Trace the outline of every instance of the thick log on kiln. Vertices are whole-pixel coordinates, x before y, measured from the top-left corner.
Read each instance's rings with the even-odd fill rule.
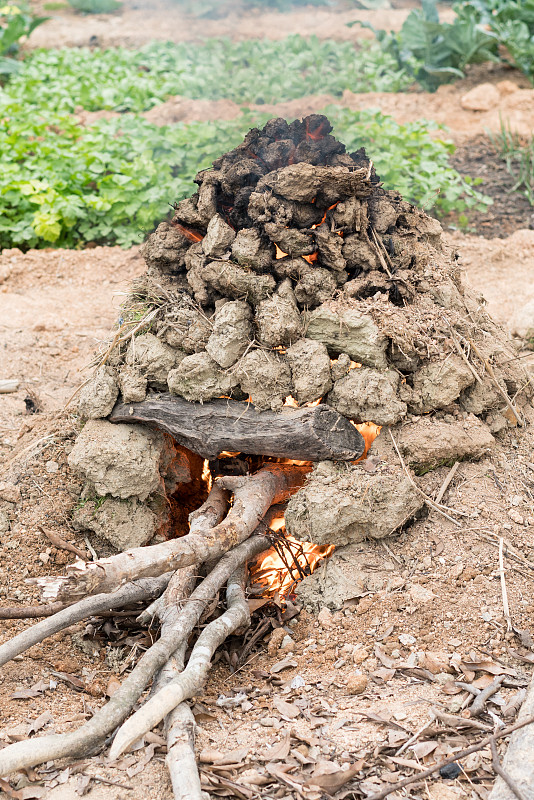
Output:
[[[287,408],[280,412],[259,412],[250,404],[226,399],[214,400],[203,404],[191,403],[179,397],[165,394],[141,402],[117,405],[109,418],[111,422],[122,423],[137,422],[152,425],[168,433],[180,444],[205,458],[212,459],[224,451],[308,461],[333,460],[356,460],[364,453],[365,440],[350,422],[327,405],[321,405],[311,408]]]

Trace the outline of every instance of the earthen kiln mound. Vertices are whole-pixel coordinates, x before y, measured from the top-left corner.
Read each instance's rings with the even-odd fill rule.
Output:
[[[134,288],[124,310],[124,320],[106,357],[80,394],[78,411],[87,421],[69,457],[69,464],[86,478],[85,503],[75,514],[75,524],[107,536],[119,549],[145,543],[157,532],[168,534],[201,499],[203,456],[209,455],[215,475],[233,469],[257,468],[263,451],[235,445],[232,459],[201,445],[182,448],[160,431],[171,428],[153,409],[173,396],[209,409],[240,402],[243,415],[262,411],[286,420],[299,407],[326,406],[356,424],[389,427],[407,464],[427,468],[456,459],[478,458],[492,447],[493,435],[507,425],[522,423],[521,407],[530,394],[529,380],[505,332],[484,312],[484,302],[465,289],[455,255],[443,246],[440,223],[393,192],[385,190],[363,149],[351,154],[331,134],[327,118],[315,114],[301,121],[270,120],[262,130],[252,129],[242,144],[197,175],[198,192],[177,204],[172,220],[160,224],[144,245],[147,274]],[[286,530],[298,539],[339,545],[388,535],[419,511],[424,501],[406,474],[383,429],[366,461],[355,463],[356,450],[316,464],[305,486],[292,498],[286,511]],[[153,422],[157,429],[128,423],[133,420]],[[145,415],[147,395],[153,412]]]

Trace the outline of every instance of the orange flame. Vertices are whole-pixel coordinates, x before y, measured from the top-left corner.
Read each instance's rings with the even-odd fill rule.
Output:
[[[287,545],[284,549],[285,562],[274,547],[262,554],[250,568],[250,579],[251,585],[259,589],[262,597],[271,597],[275,595],[286,596],[293,592],[297,583],[302,579],[303,575],[309,575],[313,573],[322,560],[331,555],[335,548],[332,544],[322,546],[300,541],[290,536],[285,534]],[[280,517],[271,522],[271,529],[280,531],[284,526],[284,518]],[[295,559],[300,564],[300,571],[295,564]],[[293,554],[289,553],[289,547]]]
[[[364,438],[365,444],[365,449],[363,454],[358,461],[364,460],[367,457],[368,451],[374,441],[381,431],[382,426],[377,425],[371,421],[358,424],[352,423]]]

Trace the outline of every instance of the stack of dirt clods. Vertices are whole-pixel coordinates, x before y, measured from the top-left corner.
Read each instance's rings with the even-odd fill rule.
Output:
[[[442,245],[440,224],[393,192],[384,190],[363,149],[350,155],[331,134],[328,119],[315,115],[290,124],[279,118],[248,134],[243,143],[197,176],[198,192],[177,204],[173,220],[161,224],[143,246],[148,270],[125,304],[121,326],[79,396],[79,415],[86,420],[69,455],[69,466],[85,480],[82,500],[74,514],[75,525],[106,537],[120,553],[91,562],[75,562],[63,577],[39,579],[46,597],[74,605],[0,647],[0,665],[47,635],[92,614],[157,597],[141,620],[160,619],[162,632],[104,707],[76,732],[18,742],[0,751],[0,774],[66,756],[82,757],[99,748],[119,725],[110,753],[115,758],[165,718],[169,765],[176,797],[202,797],[192,749],[194,722],[185,701],[200,690],[216,648],[233,630],[248,625],[249,613],[245,598],[246,562],[272,546],[274,522],[285,516],[286,531],[301,542],[338,546],[389,535],[413,517],[426,504],[448,513],[420,491],[408,467],[427,467],[486,454],[502,427],[523,424],[523,405],[531,395],[530,383],[505,333],[484,313],[483,302],[464,289],[454,256]],[[203,629],[183,670],[193,628],[226,583],[226,609]],[[131,717],[124,721],[155,674],[151,698]],[[160,543],[143,546],[157,534]]]
[[[354,461],[363,453],[352,426],[341,424],[338,418],[352,420],[369,439],[382,426],[391,426],[400,451],[410,466],[425,466],[482,455],[492,446],[494,432],[520,421],[528,380],[504,332],[485,313],[482,300],[465,291],[454,256],[441,245],[441,225],[392,191],[385,191],[363,149],[348,155],[324,116],[313,115],[301,121],[272,120],[261,130],[252,130],[241,145],[197,175],[198,192],[177,204],[173,220],[161,223],[143,246],[148,270],[129,300],[117,345],[82,392],[78,409],[89,419],[108,417],[120,393],[122,401],[111,416],[114,422],[146,421],[166,430],[189,449],[209,459],[215,475],[221,465],[212,461],[222,451],[319,461],[306,486],[290,504],[286,517],[288,531],[300,539],[340,545],[366,536],[383,537],[393,531],[420,508],[421,500],[394,453],[371,473],[359,466],[334,467],[331,461]],[[94,500],[78,511],[77,524],[112,536],[117,527],[116,545],[143,544],[155,531],[169,530],[169,504],[160,501],[200,475],[203,465],[169,455],[169,441],[147,430],[97,421],[86,424],[71,456],[71,465],[88,479],[87,497],[107,497],[96,513]],[[300,446],[295,433],[311,418],[338,428],[341,441],[313,452]],[[145,458],[156,449],[148,479],[135,470],[130,481],[133,439]],[[264,434],[295,418],[295,427],[283,428],[275,448]],[[163,398],[146,406],[147,390],[176,397],[171,407]],[[255,409],[262,412],[263,431],[251,436]],[[372,451],[383,451],[390,440],[383,430]],[[220,415],[219,437],[205,427]],[[199,489],[186,492],[188,511]],[[170,407],[180,408],[178,422],[169,418]],[[249,424],[246,432],[236,429],[236,420]],[[295,414],[295,406],[309,409],[309,414]],[[327,408],[339,417],[326,417]]]

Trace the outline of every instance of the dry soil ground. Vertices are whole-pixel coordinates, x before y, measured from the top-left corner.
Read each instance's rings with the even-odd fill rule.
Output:
[[[224,754],[239,749],[227,774],[251,798],[262,788],[248,783],[271,757],[267,750],[295,731],[283,763],[327,761],[340,767],[363,758],[370,764],[381,755],[374,744],[397,748],[429,719],[429,708],[458,713],[458,698],[441,679],[430,681],[407,670],[406,663],[454,678],[452,663],[481,661],[494,670],[506,665],[518,686],[528,673],[529,636],[506,631],[498,569],[498,538],[502,536],[515,548],[518,560],[506,559],[506,578],[513,626],[524,633],[532,628],[532,526],[534,522],[533,426],[505,431],[491,456],[480,463],[461,463],[444,501],[464,514],[460,528],[432,512],[383,545],[361,546],[379,588],[332,618],[304,611],[286,628],[293,641],[283,653],[262,647],[237,674],[231,674],[222,657],[199,699],[199,749],[211,774],[226,775],[209,766],[214,750]],[[0,377],[18,379],[21,388],[13,394],[0,396],[0,456],[5,464],[2,477],[17,486],[13,505],[0,487],[0,507],[10,518],[10,530],[0,533],[0,594],[3,606],[30,602],[38,593],[24,579],[58,572],[75,557],[52,546],[37,526],[45,526],[87,551],[87,541],[70,527],[70,513],[78,498],[79,485],[65,464],[78,425],[72,413],[59,413],[82,379],[96,347],[107,338],[130,280],[144,271],[138,251],[99,247],[82,251],[4,251],[0,256]],[[38,729],[42,733],[70,730],[88,717],[146,642],[142,637],[119,630],[89,638],[83,624],[36,647],[0,671],[0,742],[7,743]],[[207,35],[256,36],[259,31],[274,38],[295,31],[345,39],[361,35],[343,25],[356,14],[322,9],[304,10],[287,15],[234,15],[223,21],[187,21],[166,6],[129,5],[122,15],[81,19],[69,12],[58,13],[32,36],[32,46],[84,45],[93,34],[103,44],[135,46],[151,38],[199,39]],[[500,110],[531,130],[534,105],[519,76],[489,70],[473,73],[468,81],[432,95],[347,95],[342,100],[351,107],[379,107],[400,121],[424,117],[449,124],[452,136],[460,143],[467,173],[472,137],[497,124]],[[528,229],[529,210],[517,217],[510,209],[505,222],[491,208],[486,219],[477,219],[477,228],[495,238],[449,232],[471,285],[486,297],[491,314],[514,333],[522,307],[534,297],[534,231]],[[23,796],[67,800],[84,792],[84,771],[113,783],[91,782],[88,787],[94,800],[140,797],[169,800],[171,792],[159,739],[155,737],[113,768],[97,758],[74,770],[51,770],[41,795],[39,784]],[[232,116],[237,110],[229,103],[214,104],[176,99],[149,113],[164,121]],[[489,111],[463,109],[461,99],[470,87],[485,80],[498,85],[500,99]],[[473,794],[464,774],[457,780],[427,784],[432,800],[448,800]],[[324,107],[324,96],[276,106],[272,113],[294,116]],[[421,487],[434,497],[449,470],[444,466],[419,478]],[[479,796],[485,798],[492,779],[487,758],[473,767]],[[396,781],[405,767],[401,762],[383,762],[377,771]],[[349,683],[355,674],[363,674],[368,682],[362,695],[350,694]],[[29,624],[13,620],[3,624],[2,642]],[[396,8],[378,22],[399,26],[407,11]],[[471,730],[435,751],[441,754],[474,738]],[[216,706],[217,698],[240,694],[241,700]],[[499,692],[504,704],[517,694],[514,687]],[[280,779],[278,797],[292,796],[290,788]],[[412,760],[434,757],[407,750],[403,755]],[[272,667],[290,654],[287,668],[279,673]],[[99,554],[106,552],[104,542],[90,541]],[[30,784],[36,776],[30,772],[18,785]],[[511,78],[518,88],[515,92],[501,82]],[[370,11],[359,16],[378,20]],[[38,413],[26,412],[33,402]]]

